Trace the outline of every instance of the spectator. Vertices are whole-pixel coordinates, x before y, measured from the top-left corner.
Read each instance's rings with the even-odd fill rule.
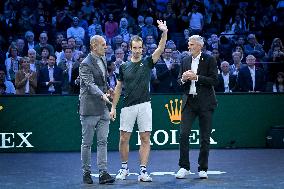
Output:
[[[1,29],[5,38],[9,38],[7,37],[11,35],[14,36],[16,35],[14,34],[17,34],[19,29],[20,29],[17,24],[17,22],[13,16],[11,10],[4,10],[4,13],[3,18],[0,23]]]
[[[177,50],[173,50],[172,55],[173,63],[176,64],[180,65],[181,61],[180,63],[181,59],[181,53]]]
[[[134,25],[133,32],[134,35],[138,35],[138,36],[142,37],[142,27],[145,26],[144,19],[145,18],[141,15],[139,15],[137,19],[137,23],[138,24]]]
[[[246,41],[244,37],[244,36],[241,35],[237,35],[236,44],[235,42],[236,46],[242,46],[243,47],[245,45]]]
[[[107,45],[107,48],[105,54],[107,62],[112,61],[112,57],[114,56],[114,51],[110,45]]]
[[[189,28],[191,35],[196,35],[201,34],[203,29],[204,23],[203,18],[204,20],[202,13],[198,12],[199,6],[196,4],[195,3],[192,7],[191,13],[190,11],[188,14]]]
[[[39,60],[39,68],[41,69],[47,66],[48,64],[48,58],[50,54],[49,49],[47,47],[43,47],[42,49],[41,56],[41,60]]]
[[[6,81],[5,71],[0,69],[0,95],[16,94],[15,88],[12,82],[7,80]]]
[[[230,65],[230,75],[233,75],[238,76],[239,71],[242,67],[246,66],[245,65],[241,63],[241,58],[242,54],[240,52],[236,51],[232,53],[232,57],[233,63],[234,64]]]
[[[48,60],[48,66],[47,66],[40,70],[39,74],[38,81],[39,90],[41,94],[61,94],[62,88],[62,69],[56,66],[55,65],[56,61],[56,57],[53,55],[49,55]]]
[[[57,52],[56,50],[55,54],[57,58],[56,60],[57,66],[59,62],[63,59],[64,59],[64,51],[63,51],[68,45],[68,40],[64,38],[61,40],[61,47],[57,49]]]
[[[47,33],[50,38],[51,36],[51,31],[49,23],[46,23],[44,16],[40,16],[37,24],[35,25],[34,30],[36,36],[38,36],[43,32]]]
[[[262,69],[255,66],[255,64],[256,58],[252,55],[248,55],[246,58],[246,62],[248,66],[246,67],[241,68],[239,72],[237,81],[238,89],[239,91],[244,92],[264,92],[265,90],[265,78],[264,73]]]
[[[277,77],[273,85],[273,92],[284,92],[284,73],[282,72],[278,72],[277,75]]]
[[[226,36],[221,36],[219,39],[219,43],[218,47],[220,54],[221,59],[226,60],[230,60],[231,56],[231,54],[233,47],[231,40],[225,37]]]
[[[238,45],[234,47],[236,48],[233,49],[233,52],[240,52],[241,56],[240,54],[241,62],[243,62],[243,59],[245,55],[244,54],[244,50],[243,46]]]
[[[178,50],[177,49],[175,42],[172,40],[168,40],[166,44],[166,48],[168,48],[172,49],[172,51]]]
[[[218,71],[220,71],[221,62],[223,61],[220,56],[220,54],[218,48],[213,48],[211,52],[211,54],[215,59],[218,67]]]
[[[275,62],[279,62],[283,61],[284,56],[283,58],[284,47],[280,38],[274,38],[271,44],[271,48],[269,50],[267,54],[267,58],[266,56],[268,62],[272,61]]]
[[[124,56],[123,61],[126,61],[129,54],[129,50],[128,43],[124,42],[122,42],[121,45],[121,47],[124,52]]]
[[[168,2],[166,6],[166,11],[161,13],[163,14],[163,15],[162,19],[166,21],[169,28],[171,28],[171,33],[175,33],[178,32],[177,22],[176,19],[176,15],[174,11],[173,10],[172,3],[170,3]]]
[[[131,16],[133,15],[130,15],[127,11],[123,11],[121,17],[122,18],[126,18],[128,23],[128,30],[130,34],[133,34],[133,30],[135,23],[135,19]]]
[[[145,20],[145,24],[142,28],[142,36],[143,40],[146,40],[146,37],[149,36],[153,36],[154,40],[157,41],[158,37],[158,32],[157,27],[153,25],[153,18],[151,17],[146,17]]]
[[[273,76],[274,77],[280,70],[280,72],[284,72],[284,50],[280,43],[274,42],[273,44],[272,42],[271,48],[268,53],[266,58],[267,64],[264,64],[265,67],[268,75],[269,81],[274,80]]]
[[[19,56],[18,55],[18,50],[16,46],[12,45],[9,47],[9,51],[10,57],[5,60],[6,72],[7,73],[6,78],[8,81],[12,81],[13,84],[15,80],[15,74],[18,72],[19,68],[19,61],[21,57]]]
[[[244,12],[240,9],[236,9],[236,11],[234,17],[230,19],[229,23],[231,24],[232,31],[236,34],[244,34],[246,30],[247,32],[246,26],[247,22],[246,21],[246,16]]]
[[[118,30],[118,34],[119,34],[123,37],[123,41],[129,43],[131,37],[130,33],[128,29],[128,22],[126,18],[121,18]]]
[[[174,93],[179,91],[178,88],[177,79],[179,72],[179,66],[178,64],[174,64],[172,57],[172,49],[166,47],[163,54],[162,55],[162,61],[155,65],[156,70],[157,78],[159,81],[159,83],[156,90],[157,93]]]
[[[59,32],[57,32],[56,35],[56,39],[53,45],[53,46],[55,49],[55,53],[56,57],[59,51],[60,52],[62,51],[62,47],[61,43],[64,38],[64,37],[63,33]],[[66,43],[67,45],[67,40]]]
[[[180,49],[179,50],[183,51],[187,51],[188,49],[188,40],[190,36],[190,32],[189,29],[184,29],[183,33],[184,35],[184,37],[182,41],[181,39]]]
[[[73,26],[71,26],[71,27],[67,29],[67,38],[73,37],[74,38],[81,38],[79,39],[84,40],[85,34],[85,32],[84,27],[83,29],[80,25],[79,27],[79,18],[77,17],[73,17]]]
[[[29,60],[30,70],[37,73],[38,75],[38,73],[41,68],[40,62],[37,60],[36,59],[36,51],[33,49],[29,49],[28,52],[28,56]]]
[[[63,74],[62,81],[62,94],[72,94],[73,91],[72,86],[72,75],[75,69],[79,67],[79,62],[75,61],[72,57],[72,48],[70,47],[68,47],[64,49],[64,51],[65,59],[61,60],[61,62],[59,62],[58,67],[62,69],[63,72],[61,73]]]
[[[24,39],[20,38],[19,37],[16,41],[16,45],[18,50],[18,54],[21,58],[22,57],[27,55],[27,51],[24,51],[25,47],[25,44]]]
[[[37,59],[40,60],[41,58],[41,53],[43,48],[46,47],[53,56],[54,52],[54,47],[51,45],[46,42],[48,42],[48,38],[47,33],[43,32],[42,32],[39,37],[39,42],[40,40],[39,44],[38,44],[33,48],[36,50],[37,54]]]
[[[58,32],[66,32],[72,22],[73,18],[69,9],[68,5],[64,6],[64,8],[57,17],[56,20],[56,28]]]
[[[122,41],[123,43],[123,39],[122,35],[118,34],[117,36],[113,37],[112,46],[114,50],[121,47]]]
[[[221,61],[221,72],[222,73],[218,74],[218,84],[215,88],[215,91],[218,92],[222,92],[226,93],[235,91],[236,83],[236,75],[234,75],[230,74],[229,70],[230,66],[228,62],[227,61],[223,61],[222,63]]]
[[[86,19],[84,19],[84,15],[82,11],[78,11],[77,16],[79,20],[78,26],[82,27],[85,31],[85,35],[88,31],[88,23]]]
[[[111,12],[108,16],[108,20],[105,24],[105,34],[107,39],[107,43],[110,44],[111,44],[111,41],[114,36],[117,35],[118,29],[118,23],[114,21],[114,18],[112,13]]]
[[[220,4],[219,0],[212,0],[208,8],[208,14],[210,18],[210,24],[214,26],[215,27],[217,32],[218,32],[220,31],[220,27],[222,18],[223,7],[221,3]]]
[[[208,46],[209,44],[208,50],[212,51],[212,49],[217,48],[218,50],[219,40],[218,35],[216,34],[211,34],[210,38],[207,39]]]
[[[24,52],[25,52],[27,53],[29,49],[34,49],[34,48],[36,45],[37,44],[34,40],[34,33],[31,31],[27,31],[25,34],[25,39]]]
[[[81,47],[85,44],[84,43],[80,38],[76,38],[75,41],[75,50],[81,51]]]
[[[147,36],[146,37],[145,41],[145,45],[148,49],[152,44],[155,44],[156,43],[154,39],[154,36],[150,35],[149,35]]]
[[[30,70],[30,66],[29,61],[30,61],[28,57],[24,57],[20,59],[20,67],[21,69],[16,73],[15,80],[16,94],[19,95],[30,94],[34,94],[36,93],[37,85],[37,75],[35,71]]]
[[[244,46],[244,50],[246,55],[250,55],[250,54],[257,58],[258,60],[262,61],[262,59],[263,59],[265,55],[265,51],[263,49],[262,45],[258,43],[258,42],[254,34],[249,34],[247,38],[248,38],[248,43]]]
[[[92,22],[92,23],[88,28],[88,34],[90,38],[95,35],[96,35],[96,26],[99,25],[100,25],[100,23],[97,17],[93,17]]]
[[[116,76],[117,74],[115,73],[116,67],[114,62],[108,62],[107,68],[108,74],[107,80],[108,84],[112,90],[114,90],[117,83],[117,76]]]
[[[78,67],[74,68],[72,72],[71,81],[71,85],[73,95],[74,94],[79,94],[80,92],[80,84],[79,69],[79,65]],[[86,56],[85,54],[81,54],[75,64],[80,65],[85,58]]]
[[[225,25],[225,29],[222,33],[221,31],[221,36],[224,36],[228,39],[232,39],[233,37],[234,32],[231,30],[231,26],[228,24]]]
[[[149,56],[153,54],[153,53],[157,48],[157,44],[153,43],[148,47],[148,50],[147,55],[149,55]]]
[[[82,13],[84,14],[87,20],[90,20],[91,16],[95,11],[95,9],[93,5],[91,4],[90,0],[86,0],[84,4],[83,2],[83,6],[81,8]]]
[[[114,73],[115,73],[117,77],[119,73],[119,69],[121,65],[121,64],[126,63],[122,60],[124,59],[124,54],[125,56],[123,49],[121,48],[117,48],[115,51],[115,59],[114,63],[115,67]]]
[[[79,57],[82,52],[76,49],[75,50],[76,44],[76,39],[74,37],[70,37],[69,39],[68,37],[68,43],[67,41],[68,46],[69,46],[71,47],[73,56],[71,57],[75,60],[78,60]],[[64,54],[63,52],[63,56],[61,56],[61,59],[64,58]],[[64,51],[64,49],[62,50]]]
[[[255,16],[251,16],[248,24],[247,31],[256,35],[257,36],[261,36],[262,33],[261,30],[259,23],[259,21],[258,23]]]

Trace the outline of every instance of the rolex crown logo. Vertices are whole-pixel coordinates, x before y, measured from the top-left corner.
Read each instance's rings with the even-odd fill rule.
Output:
[[[181,112],[182,100],[176,99],[175,100],[174,99],[175,103],[173,107],[173,100],[171,100],[170,101],[170,107],[169,104],[165,104],[165,107],[168,111],[169,117],[172,123],[175,124],[179,124],[181,120]],[[179,101],[179,107],[178,105],[178,101]]]

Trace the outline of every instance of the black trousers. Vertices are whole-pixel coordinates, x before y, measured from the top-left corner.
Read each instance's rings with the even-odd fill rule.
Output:
[[[209,148],[210,142],[210,138],[212,127],[212,117],[214,110],[203,111],[196,109],[198,110],[191,110],[188,104],[188,102],[185,106],[181,116],[180,135],[180,153],[179,166],[188,170],[190,169],[189,154],[189,134],[190,136],[192,126],[197,116],[199,119],[199,130],[200,138],[199,136],[200,145],[200,149],[198,161],[199,167],[198,166],[198,171],[207,171],[208,167]]]

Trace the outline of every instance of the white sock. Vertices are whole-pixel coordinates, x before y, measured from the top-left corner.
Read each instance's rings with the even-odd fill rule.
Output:
[[[127,161],[123,162],[122,163],[122,167],[123,169],[127,169],[128,168]]]
[[[145,173],[146,171],[146,165],[140,165],[140,172],[143,173],[141,172]]]

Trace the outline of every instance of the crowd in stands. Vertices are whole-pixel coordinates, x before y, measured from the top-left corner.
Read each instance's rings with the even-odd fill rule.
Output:
[[[115,87],[120,65],[129,60],[130,55],[129,42],[133,35],[139,35],[144,39],[143,56],[150,56],[156,48],[160,34],[157,28],[156,20],[165,20],[169,29],[168,40],[164,52],[152,72],[152,79],[149,90],[153,93],[179,93],[181,90],[177,84],[177,77],[179,73],[180,60],[189,54],[187,47],[188,38],[192,35],[197,34],[203,36],[206,42],[203,51],[215,57],[218,65],[219,73],[219,85],[214,88],[218,92],[284,92],[284,48],[283,44],[284,12],[284,1],[280,0],[241,1],[233,0],[102,0],[64,0],[60,1],[50,0],[5,0],[0,2],[0,94],[16,94],[20,95],[31,94],[79,94],[80,87],[79,66],[89,52],[89,38],[97,34],[103,36],[107,42],[106,58],[108,66],[108,82],[111,88]]]

